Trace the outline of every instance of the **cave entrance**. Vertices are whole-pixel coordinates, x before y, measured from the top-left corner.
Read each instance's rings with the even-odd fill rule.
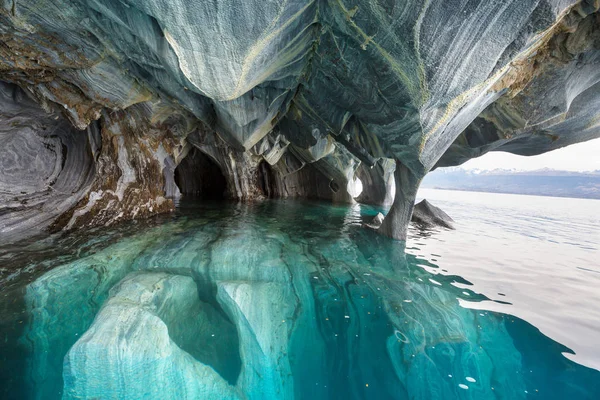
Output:
[[[203,199],[216,200],[224,199],[226,191],[227,185],[226,179],[220,168],[210,157],[203,153],[198,148],[193,148],[177,167],[174,174],[175,182],[183,196],[195,196]]]
[[[258,181],[259,186],[264,196],[271,198],[276,197],[276,181],[275,174],[271,166],[267,162],[263,160],[259,164],[257,169]]]

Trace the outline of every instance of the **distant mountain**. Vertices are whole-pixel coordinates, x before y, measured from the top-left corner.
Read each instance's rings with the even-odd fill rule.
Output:
[[[423,181],[421,186],[427,188],[504,193],[550,196],[600,199],[600,170],[585,172],[562,171],[547,169],[543,169],[535,171],[524,171],[497,169],[488,171],[474,170],[467,170],[456,168],[441,168],[428,174]]]

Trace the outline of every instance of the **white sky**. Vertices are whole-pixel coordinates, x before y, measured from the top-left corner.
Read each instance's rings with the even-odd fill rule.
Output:
[[[475,169],[490,170],[498,168],[503,169],[534,170],[545,168],[570,171],[587,171],[600,170],[600,139],[595,139],[590,141],[576,144],[536,156],[519,156],[504,152],[490,152],[478,158],[472,159],[460,166],[465,169]]]

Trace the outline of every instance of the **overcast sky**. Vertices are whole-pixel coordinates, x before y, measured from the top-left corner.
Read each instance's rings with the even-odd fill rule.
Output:
[[[545,168],[549,168],[558,170],[577,171],[585,171],[600,170],[600,139],[594,140],[573,145],[536,156],[526,157],[503,152],[490,152],[481,157],[472,159],[460,166],[465,169],[476,169],[489,170],[498,168],[505,169],[534,170]]]

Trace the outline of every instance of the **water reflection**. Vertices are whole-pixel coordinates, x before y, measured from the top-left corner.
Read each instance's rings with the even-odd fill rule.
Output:
[[[541,334],[536,328],[512,316],[460,307],[459,301],[477,302],[488,299],[466,288],[469,282],[460,277],[437,274],[436,264],[407,253],[401,245],[361,227],[362,222],[372,219],[377,210],[356,206],[350,207],[288,201],[275,201],[253,204],[210,205],[194,203],[182,204],[178,216],[125,226],[88,237],[52,239],[44,250],[37,247],[26,258],[42,253],[45,261],[23,260],[25,249],[18,250],[21,274],[14,275],[0,303],[2,336],[0,380],[7,383],[0,389],[6,398],[115,398],[378,399],[516,399],[534,396],[545,399],[596,398],[600,395],[600,373],[571,362],[560,354],[569,350]],[[2,257],[11,258],[7,250]]]

